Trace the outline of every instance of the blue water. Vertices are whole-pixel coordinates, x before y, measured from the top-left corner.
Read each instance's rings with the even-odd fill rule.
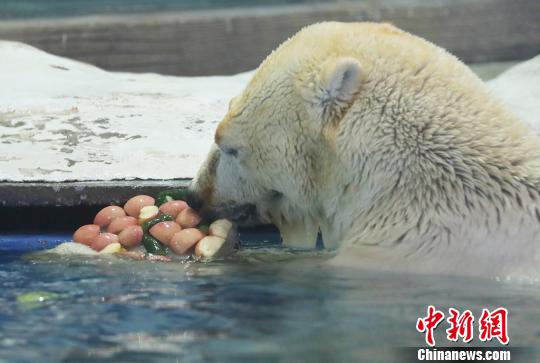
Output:
[[[40,234],[32,233],[12,233],[10,234],[0,234],[0,253],[5,253],[9,252],[14,253],[19,253],[43,250],[52,248],[63,242],[71,240],[72,233],[44,233]]]
[[[424,345],[423,338],[414,328],[417,317],[425,315],[426,305],[433,304],[443,310],[452,307],[472,310],[478,317],[482,308],[506,307],[509,311],[511,347],[540,347],[540,285],[532,283],[502,282],[473,279],[387,274],[343,268],[330,268],[324,264],[333,255],[328,252],[294,252],[279,248],[275,235],[243,234],[244,248],[234,256],[225,260],[207,263],[162,263],[131,261],[115,258],[64,257],[0,252],[0,362],[336,362],[403,362],[403,347]],[[56,292],[57,298],[31,304],[18,302],[17,296],[36,291]],[[437,331],[437,342],[444,343],[444,327]],[[533,362],[537,359],[529,356],[524,362]]]

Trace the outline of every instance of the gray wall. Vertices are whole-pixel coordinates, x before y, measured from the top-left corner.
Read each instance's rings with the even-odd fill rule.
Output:
[[[0,23],[0,38],[25,42],[52,53],[88,62],[109,70],[116,70],[185,75],[231,74],[255,68],[272,49],[305,25],[324,20],[359,21],[389,21],[404,29],[428,39],[448,49],[466,62],[476,62],[526,59],[540,53],[540,0],[429,0],[393,0],[385,1],[334,2],[325,4],[248,8],[144,15],[100,16],[55,20],[4,21]]]

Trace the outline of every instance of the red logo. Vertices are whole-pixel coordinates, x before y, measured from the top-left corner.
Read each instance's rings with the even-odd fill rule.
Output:
[[[488,309],[483,309],[481,317],[478,322],[479,339],[484,342],[497,338],[500,343],[505,345],[509,343],[508,328],[507,323],[508,311],[504,308],[500,307],[490,312]],[[473,340],[474,332],[474,315],[470,310],[466,310],[462,313],[458,310],[454,308],[449,308],[447,321],[450,327],[446,331],[448,341],[456,342],[461,338],[464,343],[468,343]],[[439,325],[444,320],[445,314],[430,304],[427,309],[427,316],[418,319],[416,325],[417,331],[425,334],[426,343],[431,347],[435,346],[434,332]]]
[[[444,319],[444,313],[440,311],[436,310],[434,306],[430,305],[428,308],[428,314],[425,318],[417,320],[416,327],[417,331],[424,333],[425,331],[426,337],[425,337],[427,345],[434,346],[435,342],[433,332],[437,327]]]
[[[460,336],[465,344],[469,342],[473,339],[473,327],[474,317],[470,310],[466,310],[463,314],[460,315],[459,311],[453,308],[449,309],[450,316],[447,320],[451,327],[446,330],[447,334],[447,339],[450,341],[457,342]]]
[[[479,332],[480,330],[479,339],[482,341],[491,341],[493,338],[497,338],[501,344],[505,345],[509,343],[508,331],[507,326],[507,317],[508,313],[507,309],[501,307],[491,312],[487,309],[483,309],[481,317],[479,323]]]

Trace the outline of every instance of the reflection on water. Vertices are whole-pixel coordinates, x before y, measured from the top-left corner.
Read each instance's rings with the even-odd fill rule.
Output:
[[[252,362],[257,361],[308,362],[399,362],[398,347],[423,345],[423,337],[414,330],[416,319],[425,314],[426,306],[431,303],[443,310],[452,307],[471,310],[477,315],[483,307],[506,306],[509,310],[511,346],[538,346],[540,342],[539,285],[502,283],[494,281],[386,274],[328,267],[323,264],[332,254],[327,252],[294,253],[275,246],[268,248],[250,244],[231,259],[209,263],[182,263],[169,264],[108,259],[42,256],[29,258],[18,255],[0,256],[0,362],[88,362],[98,360],[112,362]],[[34,306],[23,305],[16,297],[34,291],[54,292],[53,297]],[[437,340],[444,341],[442,328]]]

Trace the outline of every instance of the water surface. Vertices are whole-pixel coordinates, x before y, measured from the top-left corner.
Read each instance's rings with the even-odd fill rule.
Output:
[[[423,345],[423,336],[415,331],[416,318],[425,315],[426,305],[433,304],[443,311],[449,308],[470,309],[479,317],[482,308],[507,307],[509,311],[511,346],[535,347],[540,345],[540,290],[537,284],[470,279],[388,274],[324,266],[324,262],[333,255],[328,252],[292,252],[262,240],[245,244],[243,250],[231,258],[211,263],[153,263],[104,258],[42,256],[38,258],[4,253],[0,256],[0,362],[223,362],[400,362],[400,347]],[[36,291],[57,293],[56,298],[35,303],[18,302],[17,297]],[[437,331],[437,341],[443,344],[445,327]]]

